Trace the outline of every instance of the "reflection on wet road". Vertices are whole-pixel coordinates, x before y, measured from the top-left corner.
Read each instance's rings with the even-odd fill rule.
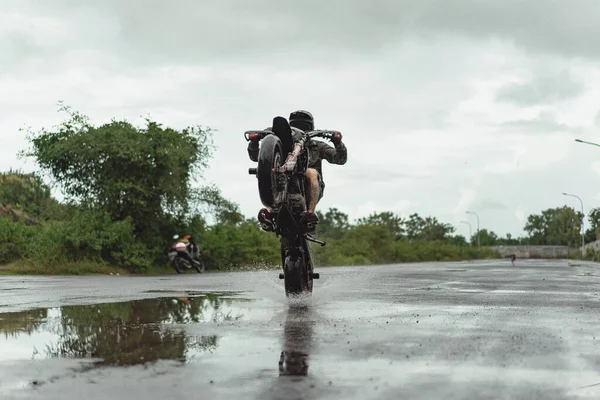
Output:
[[[154,399],[185,397],[219,399],[291,399],[502,398],[549,399],[600,398],[600,346],[597,342],[600,270],[597,264],[535,261],[522,262],[515,268],[505,261],[323,269],[312,299],[287,303],[277,274],[270,271],[161,277],[4,277],[0,282],[0,399],[105,399],[109,398]]]
[[[279,364],[279,369],[280,375],[304,376],[308,375],[309,356],[312,337],[312,321],[309,307],[291,307],[288,312],[285,322],[283,333],[283,349],[281,353]]]
[[[189,354],[212,350],[217,347],[218,336],[191,336],[181,329],[182,324],[207,322],[232,321],[242,318],[243,314],[230,308],[234,299],[218,294],[210,293],[204,296],[148,299],[125,302],[78,306],[68,306],[0,314],[0,332],[6,337],[0,346],[2,355],[0,359],[30,356],[32,360],[44,358],[84,358],[95,359],[94,366],[127,366],[162,360],[174,360],[185,362]],[[27,342],[32,344],[32,348],[18,346],[23,340],[27,335]]]

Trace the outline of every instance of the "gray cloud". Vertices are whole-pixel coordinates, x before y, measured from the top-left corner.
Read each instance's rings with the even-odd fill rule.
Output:
[[[428,179],[434,177],[432,173],[428,173],[413,171],[403,172],[399,171],[383,170],[379,168],[375,169],[363,164],[358,168],[355,167],[345,170],[341,178],[342,183],[352,184],[354,182],[367,182],[370,184],[380,183],[393,184],[403,181],[415,179]]]
[[[12,71],[18,70],[20,65],[33,58],[41,58],[49,56],[53,56],[45,49],[37,44],[32,36],[23,32],[13,31],[9,31],[0,35],[0,65],[2,65],[3,74]]]
[[[94,49],[120,55],[124,61],[155,63],[205,63],[222,62],[226,59],[260,58],[265,63],[299,62],[338,63],[375,54],[405,39],[420,40],[458,36],[485,40],[496,38],[533,53],[545,53],[598,58],[600,49],[591,39],[600,35],[600,3],[595,0],[582,0],[571,2],[548,0],[541,6],[538,0],[515,0],[493,1],[465,0],[449,4],[447,0],[386,0],[352,3],[345,0],[304,0],[301,4],[271,0],[223,0],[219,2],[180,0],[169,2],[154,0],[106,0],[102,1],[64,0],[25,0],[12,3],[27,6],[32,14],[52,15],[68,22],[77,37],[84,31],[89,35],[80,38],[79,49]]]
[[[600,110],[596,115],[594,121],[594,123],[596,127],[600,128]]]
[[[574,79],[568,71],[562,71],[556,74],[546,73],[537,74],[530,82],[519,84],[513,84],[506,86],[499,91],[497,95],[497,100],[511,102],[521,106],[527,106],[541,104],[546,104],[573,98],[584,92],[584,85],[580,82]]]
[[[568,126],[557,122],[554,114],[550,112],[540,112],[538,117],[529,120],[525,119],[506,122],[498,125],[501,130],[520,133],[546,133],[561,131],[574,131],[578,128]]]
[[[484,211],[489,210],[504,210],[510,208],[505,204],[503,203],[493,199],[486,198],[486,199],[479,200],[481,201],[475,203],[472,207],[478,210]]]
[[[597,37],[600,32],[600,27],[596,22],[600,14],[600,3],[594,0],[581,0],[570,2],[559,0],[548,0],[541,3],[536,0],[515,0],[493,1],[468,0],[453,3],[450,8],[445,0],[435,0],[417,3],[422,7],[414,7],[422,11],[418,17],[418,24],[431,31],[444,31],[471,37],[496,38],[505,40],[532,53],[542,53],[596,58],[600,56],[600,49],[590,38]]]

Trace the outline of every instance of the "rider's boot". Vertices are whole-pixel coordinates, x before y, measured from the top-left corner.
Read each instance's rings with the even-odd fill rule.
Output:
[[[306,211],[302,213],[301,220],[302,224],[304,225],[306,229],[306,233],[307,233],[312,236],[315,236],[316,228],[317,225],[319,220],[316,214],[312,212]]]
[[[269,211],[265,208],[264,208],[259,211],[258,216],[258,220],[263,230],[270,232],[274,231],[274,223],[271,215]]]

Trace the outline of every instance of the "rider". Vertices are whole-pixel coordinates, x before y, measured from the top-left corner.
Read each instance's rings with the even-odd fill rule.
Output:
[[[175,243],[184,243],[189,251],[187,252],[179,252],[179,255],[188,261],[191,265],[196,266],[200,264],[197,258],[199,254],[199,250],[197,245],[191,235],[186,235],[181,239],[180,239]],[[171,248],[175,248],[175,245],[172,245]]]
[[[310,140],[307,145],[309,157],[309,164],[305,175],[308,188],[307,193],[307,210],[302,217],[303,223],[313,226],[319,222],[315,212],[317,204],[323,196],[325,185],[323,180],[322,165],[323,158],[332,164],[344,165],[347,160],[347,150],[345,146],[342,142],[342,135],[338,133],[331,138],[334,147],[322,141]],[[310,112],[303,110],[298,110],[291,113],[289,117],[289,123],[292,128],[294,136],[297,137],[298,131],[308,132],[314,130],[314,118]],[[259,211],[258,219],[263,229],[267,231],[273,230],[273,224],[270,212],[266,207]],[[249,156],[252,161],[258,161],[259,146],[257,138],[249,142],[248,149]]]
[[[199,247],[196,243],[191,235],[185,235],[183,239],[188,241],[189,244],[188,247],[190,254],[193,259],[197,259],[199,256]]]

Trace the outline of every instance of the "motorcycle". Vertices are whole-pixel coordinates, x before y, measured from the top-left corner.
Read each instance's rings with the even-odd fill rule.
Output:
[[[194,268],[199,273],[204,272],[205,266],[201,258],[198,246],[192,243],[187,245],[181,242],[178,242],[170,246],[168,255],[171,264],[178,274],[184,273],[185,270]],[[179,239],[179,235],[176,235],[172,238],[175,240]]]
[[[308,234],[309,228],[301,222],[302,213],[307,210],[305,174],[309,164],[307,146],[310,139],[318,137],[329,139],[340,132],[325,130],[306,131],[294,145],[291,126],[284,117],[274,117],[272,130],[257,130],[247,131],[243,134],[247,141],[255,140],[260,143],[257,168],[249,168],[249,173],[257,177],[259,196],[262,204],[270,209],[274,224],[274,233],[280,238],[281,264],[283,272],[278,275],[283,280],[287,297],[313,293],[313,279],[319,279],[319,274],[315,273],[308,241],[325,246],[326,242],[320,241]]]

